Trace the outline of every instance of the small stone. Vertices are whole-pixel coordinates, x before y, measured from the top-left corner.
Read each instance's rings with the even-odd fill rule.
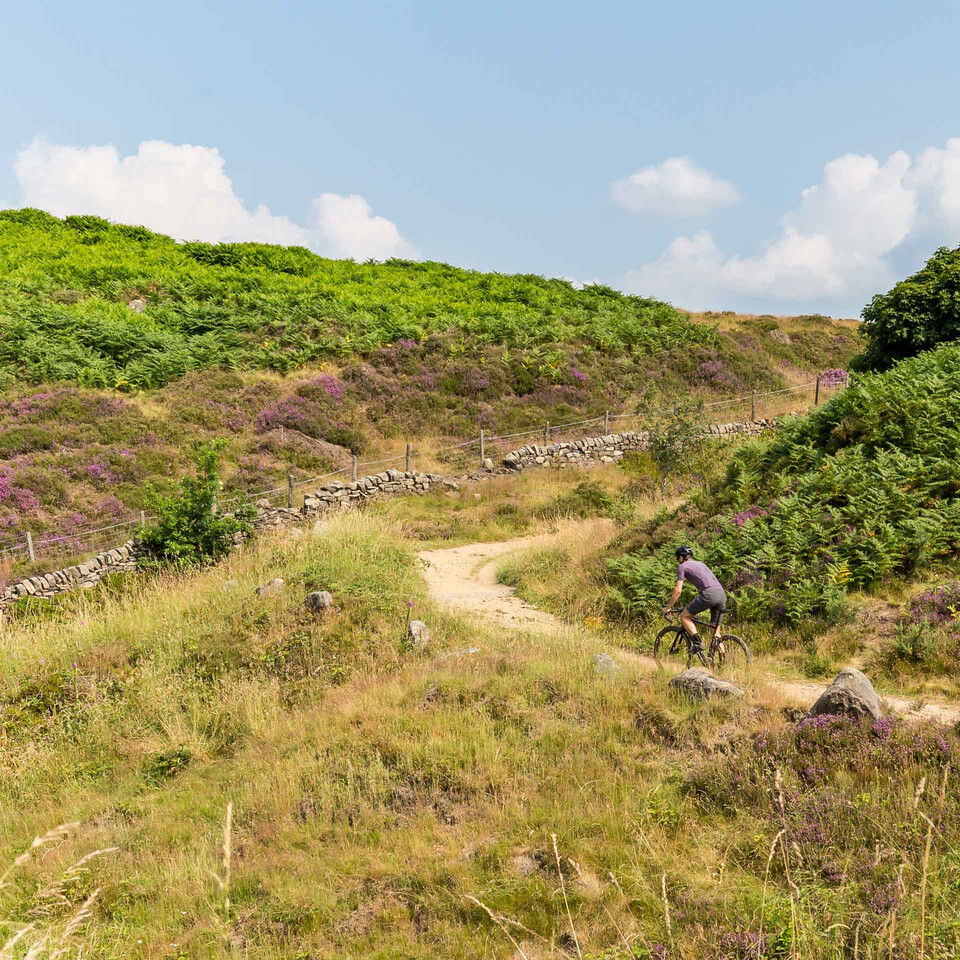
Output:
[[[321,614],[325,612],[332,606],[333,602],[332,594],[327,590],[310,592],[305,598],[304,604],[309,611],[316,614]]]
[[[494,464],[492,459],[488,457],[484,459],[483,464],[484,468],[491,473],[494,469]]]
[[[519,855],[511,858],[508,862],[511,871],[517,875],[523,877],[531,876],[539,870],[537,862],[532,858],[526,855]]]
[[[263,509],[268,509],[271,505],[269,499],[261,499],[255,502],[256,507]]]
[[[482,499],[481,494],[479,493],[474,493],[473,496],[474,500],[478,501]]]
[[[430,641],[430,634],[426,625],[421,620],[411,620],[408,625],[408,639],[412,647],[419,649],[425,647]]]
[[[144,300],[137,298],[128,303],[128,308],[135,313],[143,313],[146,308],[146,304]]]
[[[807,718],[823,714],[843,715],[861,718],[868,716],[874,719],[882,718],[882,713],[878,697],[868,677],[857,669],[848,667],[839,672],[831,685],[820,696],[807,713]]]
[[[744,696],[744,691],[739,687],[727,681],[720,680],[714,677],[707,671],[701,668],[690,668],[670,679],[669,686],[673,689],[693,699],[703,700],[715,695],[740,697]]]
[[[606,677],[613,678],[620,668],[619,666],[609,654],[595,654],[592,659],[593,668],[599,674]]]
[[[234,579],[229,579],[223,582],[221,589],[225,592],[228,592],[237,588],[239,585],[238,581]]]
[[[257,595],[266,595],[280,592],[284,589],[285,581],[281,578],[276,578],[265,584],[258,586],[255,591]]]

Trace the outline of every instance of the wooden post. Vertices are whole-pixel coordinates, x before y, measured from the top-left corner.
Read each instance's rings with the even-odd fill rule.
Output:
[[[405,472],[410,474],[411,470],[411,445],[408,441],[406,445],[405,464]]]
[[[287,507],[292,509],[294,500],[294,479],[292,474],[288,474],[287,479]]]
[[[751,402],[751,421],[756,421],[756,403],[757,393],[755,389],[752,391]]]
[[[609,410],[606,410],[604,417],[604,435],[609,435],[609,416],[610,418]]]
[[[545,446],[549,444],[550,422],[548,421],[545,426],[544,431],[544,444]]]
[[[814,402],[814,406],[817,406],[819,402],[820,385],[821,381],[820,374],[816,378],[815,393]]]
[[[29,530],[26,533],[28,556],[30,561],[35,562],[36,558],[32,534]]]
[[[481,465],[485,462],[485,434],[483,429],[481,429],[480,432],[479,444]]]
[[[139,515],[140,517],[140,526],[145,528],[146,522],[146,518],[145,511],[141,510]]]

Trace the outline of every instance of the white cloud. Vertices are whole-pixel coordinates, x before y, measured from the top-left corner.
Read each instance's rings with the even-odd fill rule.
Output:
[[[715,307],[739,296],[770,301],[786,300],[829,301],[854,309],[874,293],[891,285],[904,269],[892,265],[907,252],[921,247],[928,256],[937,244],[960,244],[960,138],[948,141],[946,149],[928,148],[914,161],[900,150],[881,163],[873,156],[846,155],[827,162],[821,182],[802,191],[799,205],[780,219],[778,233],[756,256],[725,255],[705,229],[690,237],[677,237],[658,259],[628,272],[623,282],[624,290],[660,296],[692,308]]]
[[[739,201],[739,195],[734,185],[696,166],[687,156],[668,158],[659,164],[646,167],[612,184],[612,199],[616,204],[633,213],[686,216],[704,214]]]
[[[119,222],[137,224],[184,240],[227,241],[255,241],[306,246],[325,256],[386,259],[392,256],[415,258],[417,252],[391,221],[376,215],[360,195],[321,194],[312,201],[306,227],[272,212],[263,204],[250,211],[236,194],[217,148],[155,141],[141,142],[136,154],[122,157],[114,146],[70,147],[36,140],[15,157],[14,168],[24,205],[39,207],[59,216],[71,214],[96,214]]]

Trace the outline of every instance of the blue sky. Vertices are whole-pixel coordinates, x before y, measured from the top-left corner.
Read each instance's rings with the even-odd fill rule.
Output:
[[[71,3],[6,4],[0,19],[6,41],[0,78],[0,204],[44,206],[56,213],[95,212],[191,238],[253,238],[304,243],[327,255],[416,256],[473,267],[597,280],[692,307],[855,315],[868,297],[919,265],[938,244],[960,245],[960,110],[957,105],[960,4],[867,2],[785,4],[489,2],[481,6],[433,2],[263,2]]]

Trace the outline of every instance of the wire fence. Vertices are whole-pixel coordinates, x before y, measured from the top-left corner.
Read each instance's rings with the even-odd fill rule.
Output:
[[[475,461],[479,467],[486,458],[495,459],[517,446],[532,444],[544,445],[627,430],[632,425],[642,428],[643,414],[638,412],[607,412],[601,416],[558,424],[546,423],[542,426],[500,435],[480,432],[478,436],[423,453],[408,443],[403,454],[371,461],[360,461],[354,456],[351,464],[321,475],[298,479],[289,474],[286,484],[266,490],[234,494],[218,502],[218,510],[229,511],[242,505],[265,501],[272,506],[294,507],[308,489],[336,479],[351,481],[367,475],[372,467],[409,471],[426,460],[439,464],[464,466]],[[123,520],[104,526],[34,539],[32,533],[0,540],[0,563],[10,568],[25,561],[35,562],[39,556],[70,555],[109,549],[117,545],[119,536],[131,537],[138,527],[156,518],[141,511]],[[702,409],[721,413],[730,422],[772,418],[797,409],[799,400],[808,405],[817,404],[847,385],[845,381],[826,381],[819,379],[784,389],[706,403]]]

